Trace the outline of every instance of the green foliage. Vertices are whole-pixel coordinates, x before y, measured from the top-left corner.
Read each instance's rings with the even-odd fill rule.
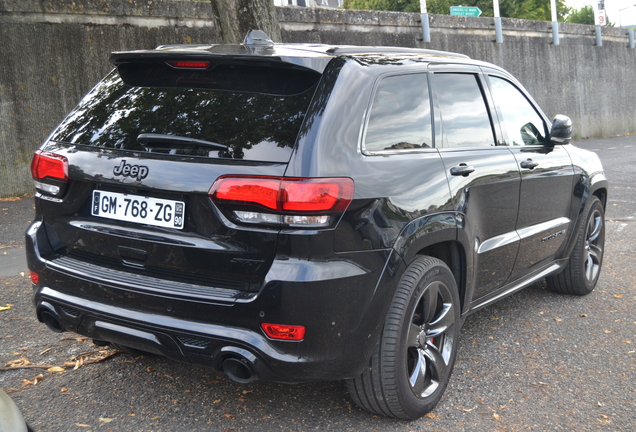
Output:
[[[420,12],[420,5],[419,0],[344,0],[343,9],[371,10],[400,11],[403,12]]]
[[[595,24],[595,12],[592,6],[587,5],[580,9],[573,9],[570,14],[566,17],[565,22],[571,23],[575,23],[593,25]]]
[[[500,16],[505,17],[549,21],[551,20],[550,0],[500,0]],[[347,9],[384,10],[410,12],[419,12],[420,4],[419,0],[345,0],[342,8]],[[427,0],[427,9],[429,13],[449,15],[451,6],[477,6],[482,12],[482,16],[494,16],[492,0]],[[559,21],[563,21],[570,10],[565,4],[563,0],[557,0],[557,15]]]
[[[571,9],[569,15],[565,18],[565,22],[592,25],[596,25],[595,18],[595,11],[593,6],[587,5],[580,9]],[[614,23],[611,22],[607,16],[607,27],[614,27]]]

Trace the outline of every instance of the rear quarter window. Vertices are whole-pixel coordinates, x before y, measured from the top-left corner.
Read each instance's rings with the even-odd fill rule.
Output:
[[[372,153],[377,152],[428,148],[432,147],[431,113],[427,73],[389,76],[379,81],[372,101],[364,139],[364,149]]]

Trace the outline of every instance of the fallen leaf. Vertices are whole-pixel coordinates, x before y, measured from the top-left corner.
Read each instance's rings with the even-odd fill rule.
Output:
[[[631,344],[632,342],[628,340],[623,340],[623,343],[626,344]]]
[[[242,393],[244,395],[248,394],[253,392],[253,390],[243,390]]]
[[[3,306],[5,307],[0,307],[0,311],[5,311],[11,309],[11,307],[9,306]]]
[[[50,373],[61,373],[65,371],[65,369],[64,368],[55,366],[48,369],[46,370]]]
[[[214,400],[213,403],[216,404],[220,403],[221,401],[221,399],[216,399],[218,400]]]
[[[624,297],[620,294],[617,294],[613,296],[616,298],[622,298]]]
[[[493,413],[493,417],[495,420],[499,420],[500,418],[500,417],[497,413]]]
[[[563,319],[556,317],[558,318],[554,318],[554,320],[558,322],[562,322],[563,320]]]
[[[474,410],[476,408],[472,408],[470,409],[463,409],[463,411],[468,412],[470,412]]]
[[[100,417],[99,420],[101,422],[105,423],[109,423],[113,421],[113,419],[111,418],[104,418]]]
[[[609,417],[609,416],[602,414],[600,414],[601,417],[605,419],[608,419]]]
[[[61,388],[60,392],[61,391],[62,392],[66,392],[69,390],[66,388]]]
[[[437,416],[433,413],[427,413],[425,416],[428,418],[433,419]]]
[[[44,375],[40,374],[32,379],[31,381],[26,379],[23,380],[23,386],[35,385],[39,383],[44,377]]]
[[[82,427],[90,427],[90,425],[78,423],[75,423],[75,426]]]
[[[10,361],[5,364],[5,366],[12,367],[22,367],[32,365],[34,364],[26,358],[25,359],[24,357],[19,359]]]
[[[501,319],[498,317],[491,317],[490,320],[497,321]]]
[[[148,366],[147,369],[148,372],[152,372],[156,371],[156,369],[150,366]]]
[[[610,334],[612,332],[608,330],[604,330],[605,335],[606,334]]]
[[[228,414],[223,414],[223,417],[228,418],[234,418],[235,416],[236,415]]]
[[[580,317],[586,317],[589,315],[585,314],[581,314]]]

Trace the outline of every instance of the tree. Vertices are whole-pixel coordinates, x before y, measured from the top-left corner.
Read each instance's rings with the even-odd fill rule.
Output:
[[[273,41],[278,42],[282,41],[280,26],[278,21],[274,4],[272,0],[211,0],[212,11],[212,15],[217,38],[217,43],[241,43],[248,32],[255,29],[264,31]]]
[[[592,25],[596,25],[596,21],[595,12],[593,6],[588,5],[578,9],[572,9],[569,14],[565,19],[565,22]],[[614,27],[614,23],[611,23],[607,17],[607,26]]]
[[[575,23],[593,25],[595,24],[595,13],[593,7],[588,5],[578,9],[573,9],[570,14],[566,17],[565,22],[571,23]]]
[[[551,21],[550,0],[500,0],[500,15],[504,17]],[[345,0],[342,8],[349,9],[386,10],[409,12],[420,12],[419,0]],[[427,9],[429,13],[450,15],[450,6],[477,6],[482,12],[483,16],[494,16],[492,0],[427,0]],[[557,0],[558,21],[563,21],[570,10],[565,4],[563,0]]]

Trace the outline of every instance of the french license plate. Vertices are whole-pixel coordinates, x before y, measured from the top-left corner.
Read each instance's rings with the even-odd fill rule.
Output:
[[[133,222],[147,224],[155,226],[182,229],[184,224],[185,208],[184,202],[134,195],[94,190],[92,204],[92,215],[123,221]]]

